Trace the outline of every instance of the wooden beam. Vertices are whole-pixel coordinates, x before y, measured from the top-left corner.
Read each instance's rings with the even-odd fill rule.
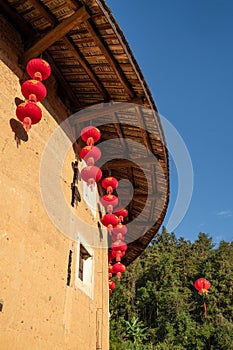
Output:
[[[0,9],[4,10],[3,11],[9,18],[16,28],[24,34],[22,35],[26,35],[29,42],[34,36],[35,39],[35,31],[32,26],[27,23],[24,19],[24,18],[19,15],[16,11],[7,4],[5,0],[1,0],[0,3]]]
[[[129,150],[127,144],[124,139],[123,134],[122,128],[120,124],[119,120],[117,116],[117,113],[114,113],[113,116],[113,121],[116,131],[117,134],[120,141],[122,148],[126,151],[124,152],[125,156],[126,157],[127,157],[129,153]]]
[[[94,26],[93,22],[90,19],[86,21],[86,24],[88,31],[92,36],[97,46],[98,46],[115,73],[122,85],[125,90],[129,96],[130,98],[134,98],[135,94],[132,88],[129,84],[127,80],[118,63],[111,52],[107,47],[105,43],[99,34]]]
[[[153,152],[153,148],[148,135],[148,131],[146,130],[146,126],[144,120],[141,108],[142,107],[138,106],[136,108],[138,119],[138,123],[141,129],[141,131],[144,143],[149,151],[152,152]]]
[[[144,227],[149,227],[149,228],[153,227],[156,223],[156,221],[135,221],[135,225],[137,226]],[[133,225],[133,222],[130,223]]]
[[[153,153],[154,152],[151,141],[149,137],[148,131],[146,129],[146,125],[144,119],[142,110],[140,106],[139,105],[136,109],[138,113],[138,121],[141,128],[141,131],[143,139],[148,151],[149,153],[149,151]],[[151,165],[151,179],[152,189],[155,193],[157,190],[156,177],[156,173],[155,171],[153,176],[153,169]],[[153,217],[154,210],[156,203],[156,202],[155,200],[152,204],[152,206],[150,216],[150,221]]]
[[[56,41],[64,36],[78,24],[81,23],[89,18],[90,16],[85,7],[86,6],[83,6],[72,15],[59,24],[52,30],[44,36],[23,54],[20,60],[22,64],[26,64],[28,60],[29,60],[33,57],[37,57],[39,55],[48,48]]]
[[[52,15],[47,11],[45,6],[41,3],[36,0],[29,0],[29,1],[32,5],[42,16],[42,17],[46,18],[48,22],[52,24],[52,26],[55,26],[57,24],[57,20],[56,20],[55,16]]]
[[[77,9],[79,6],[80,2],[75,0],[66,0],[66,1],[70,7],[71,9],[76,10],[77,10]]]
[[[155,199],[157,195],[155,194],[157,193],[149,194],[136,194],[138,193],[134,194],[133,193],[132,200],[143,202],[144,202],[148,199]],[[130,194],[128,193],[124,193],[124,191],[120,191],[119,195],[118,193],[119,199],[120,200],[122,200],[129,199]]]
[[[96,87],[101,93],[103,96],[105,101],[109,101],[109,97],[108,93],[91,68],[89,64],[78,49],[77,47],[74,47],[75,43],[73,43],[71,39],[67,37],[65,37],[64,36],[63,41],[68,49],[72,52],[73,56],[78,60],[80,64],[86,72]]]
[[[127,168],[128,178],[130,182],[133,186],[134,189],[135,187],[134,177],[133,168],[131,167],[129,167]],[[131,218],[131,214],[133,209],[133,201],[131,201],[128,206],[128,213],[129,211],[128,217]],[[123,200],[122,196],[121,197]]]
[[[101,167],[102,170],[107,170],[108,168],[115,169],[122,168],[126,168],[135,166],[139,167],[142,165],[147,165],[154,164],[156,158],[151,156],[146,157],[142,158],[130,159],[124,159],[124,157],[126,155],[122,155],[122,157],[123,159],[113,159],[109,161],[108,161],[104,164]],[[104,160],[103,156],[101,159],[101,162],[105,161]]]
[[[54,61],[52,57],[49,53],[50,52],[46,51],[43,57],[48,61],[52,68],[53,75],[55,76],[61,87],[64,91],[68,98],[71,103],[71,104],[70,108],[72,112],[72,107],[75,108],[80,107],[81,104],[77,97],[74,93],[65,79],[61,73],[60,69],[57,66]],[[72,105],[73,102],[73,107]]]
[[[71,122],[74,124],[84,122],[88,122],[103,116],[106,115],[126,109],[134,108],[133,104],[142,104],[142,99],[140,98],[136,98],[126,102],[120,102],[116,101],[115,103],[103,104],[103,108],[99,108],[99,104],[97,108],[94,106],[83,111],[78,117]]]

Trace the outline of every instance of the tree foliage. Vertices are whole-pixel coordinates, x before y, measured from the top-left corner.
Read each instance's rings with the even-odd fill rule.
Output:
[[[141,256],[129,266],[110,298],[111,330],[110,336],[111,350],[131,349],[178,350],[194,349],[199,350],[233,350],[233,242],[229,243],[222,240],[217,248],[210,236],[203,233],[198,234],[198,239],[192,242],[183,238],[178,238],[172,233],[168,233],[164,227],[162,233],[157,236]],[[193,285],[198,277],[203,277],[209,280],[211,284],[209,292],[205,299],[207,306],[207,313],[205,318],[203,311],[203,299],[195,289]]]

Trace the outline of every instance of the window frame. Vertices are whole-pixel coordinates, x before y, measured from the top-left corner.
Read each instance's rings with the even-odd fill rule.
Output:
[[[75,288],[77,288],[81,290],[92,299],[94,298],[94,250],[91,248],[80,234],[78,234],[76,242],[76,257],[75,280]],[[82,270],[80,270],[80,261],[82,262],[83,266],[82,265]],[[84,256],[85,254],[88,255],[86,259]],[[80,277],[80,273],[82,274]]]

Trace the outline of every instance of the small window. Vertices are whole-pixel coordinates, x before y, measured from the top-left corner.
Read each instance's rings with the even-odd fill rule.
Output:
[[[81,243],[80,242],[80,246],[79,261],[79,271],[78,275],[81,281],[82,280],[83,282],[84,276],[84,269],[85,261],[89,258],[91,258],[91,255],[89,253]]]
[[[76,262],[75,285],[77,287],[87,294],[89,297],[93,298],[94,284],[94,252],[80,236],[78,236],[77,243],[77,247],[76,252],[77,250]]]

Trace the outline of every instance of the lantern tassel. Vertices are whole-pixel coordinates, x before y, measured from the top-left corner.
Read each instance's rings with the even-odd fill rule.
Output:
[[[118,281],[120,282],[121,276],[121,272],[118,272],[116,273]]]
[[[94,138],[93,137],[89,137],[86,142],[88,146],[90,146],[94,145]]]
[[[26,131],[27,133],[31,128],[32,122],[30,117],[26,117],[24,118],[22,123],[23,127]]]
[[[121,215],[119,215],[119,223],[122,223],[123,221],[123,216]]]
[[[108,186],[107,189],[107,194],[112,194],[113,192],[113,187],[112,186]]]
[[[90,179],[89,178],[87,182],[90,189],[92,193],[93,192],[95,187],[95,179],[91,178]]]
[[[36,102],[35,103],[37,102],[37,98],[35,94],[34,95],[33,93],[29,95],[28,100],[32,102]]]

